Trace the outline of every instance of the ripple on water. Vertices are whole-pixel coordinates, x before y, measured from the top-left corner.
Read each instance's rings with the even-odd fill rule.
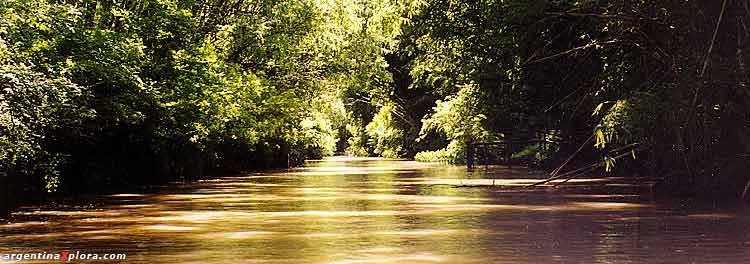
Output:
[[[310,162],[303,168],[204,180],[195,183],[138,194],[127,193],[96,197],[100,205],[65,209],[26,208],[16,212],[11,223],[0,225],[0,253],[71,249],[98,251],[115,250],[128,253],[128,263],[523,263],[648,263],[663,261],[678,263],[742,263],[750,259],[750,218],[742,213],[679,208],[666,204],[644,203],[626,178],[573,179],[563,188],[518,188],[538,180],[520,170],[497,169],[490,172],[467,173],[463,167],[369,158],[351,159],[338,157]]]

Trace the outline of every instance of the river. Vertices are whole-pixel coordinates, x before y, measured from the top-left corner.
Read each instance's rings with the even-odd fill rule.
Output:
[[[308,161],[305,167],[282,171],[255,173],[156,188],[144,193],[127,193],[89,197],[85,202],[41,207],[24,207],[14,213],[11,222],[0,225],[0,254],[71,251],[127,254],[127,261],[110,261],[106,263],[494,263],[750,263],[750,214],[738,209],[715,209],[711,206],[677,201],[656,203],[648,194],[638,195],[645,189],[618,178],[574,180],[558,188],[544,187],[530,189],[519,187],[535,181],[527,178],[525,169],[498,169],[489,174],[480,170],[469,174],[463,167],[380,159],[336,157],[318,161]]]

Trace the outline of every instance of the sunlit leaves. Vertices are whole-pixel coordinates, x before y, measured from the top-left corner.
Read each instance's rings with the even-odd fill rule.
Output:
[[[83,104],[89,95],[80,87],[63,78],[51,78],[35,72],[26,66],[0,65],[0,171],[15,171],[25,174],[42,176],[43,187],[48,191],[54,191],[58,188],[60,167],[65,161],[64,154],[52,152],[46,148],[52,134],[59,138],[82,136],[83,123],[93,118],[95,113]]]
[[[399,157],[403,147],[402,144],[403,132],[400,128],[395,126],[393,113],[394,109],[393,106],[387,105],[380,108],[380,109],[373,119],[365,128],[367,134],[371,141],[369,144],[374,147],[374,153],[382,157],[393,158]]]
[[[3,165],[11,166],[9,160],[25,160],[12,163],[16,175],[45,179],[39,186],[52,190],[65,185],[63,172],[58,167],[68,159],[87,169],[86,153],[71,157],[73,143],[95,150],[101,150],[97,143],[103,142],[127,147],[104,151],[110,157],[93,157],[115,160],[133,150],[173,164],[183,164],[196,155],[213,157],[219,164],[230,166],[233,159],[249,165],[248,158],[235,150],[266,152],[295,151],[288,158],[298,159],[308,155],[332,155],[336,141],[336,129],[345,125],[345,113],[332,109],[342,107],[337,90],[347,71],[332,71],[330,65],[337,61],[354,33],[337,30],[350,28],[332,20],[325,20],[314,1],[230,1],[230,7],[211,1],[148,0],[125,2],[88,1],[69,3],[21,0],[0,3],[0,63],[12,67],[7,76],[32,76],[21,82],[10,82],[0,101],[2,127],[15,127],[0,131],[3,147],[0,156]],[[61,88],[62,94],[53,93],[58,79],[49,76],[60,75],[61,87],[69,87],[79,94]],[[121,168],[104,168],[117,171],[138,168],[141,164],[131,164]],[[70,128],[70,134],[53,130],[64,125]],[[38,101],[21,104],[17,98],[30,98]],[[327,98],[316,103],[309,99],[323,95]],[[334,3],[334,9],[351,8],[340,3]],[[23,109],[31,109],[46,112],[30,112]],[[32,91],[23,87],[38,87]],[[173,173],[183,171],[175,167]],[[126,182],[130,179],[113,179]]]
[[[479,141],[491,139],[491,133],[485,129],[482,123],[486,118],[478,101],[481,92],[476,84],[469,84],[461,87],[457,95],[448,96],[445,101],[436,101],[437,106],[433,108],[433,113],[426,117],[422,121],[423,125],[420,133],[420,139],[424,139],[430,132],[435,131],[446,137],[450,142],[448,146],[443,150],[445,157],[439,157],[443,160],[454,162],[462,162],[464,158],[465,144],[468,141]],[[429,154],[420,154],[425,158]]]

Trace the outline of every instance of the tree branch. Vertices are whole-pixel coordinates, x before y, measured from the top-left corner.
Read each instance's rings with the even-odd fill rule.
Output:
[[[611,41],[598,42],[594,42],[578,47],[562,52],[549,56],[532,61],[526,63],[525,65],[534,64],[542,62],[566,55],[572,53],[576,51],[582,50],[597,46],[597,45],[610,44],[621,42],[618,40],[609,40]]]
[[[713,50],[714,46],[723,17],[726,10],[726,7],[728,0],[724,0],[722,4],[722,8],[717,22],[715,28],[709,48],[706,55],[700,75],[700,79],[702,79],[704,75],[707,68],[708,62],[711,54]]]
[[[642,21],[649,22],[654,22],[660,24],[665,24],[660,22],[655,18],[649,18],[637,17],[621,15],[612,15],[592,13],[587,13],[565,12],[544,12],[548,15],[553,15],[565,17],[592,17],[602,19],[612,19],[638,22]]]

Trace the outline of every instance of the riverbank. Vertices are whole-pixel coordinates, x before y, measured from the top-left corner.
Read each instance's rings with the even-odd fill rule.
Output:
[[[4,196],[0,203],[0,220],[9,219],[12,212],[20,207],[33,206],[54,208],[61,207],[90,207],[96,205],[85,203],[92,197],[122,193],[141,193],[193,183],[199,181],[213,179],[246,173],[252,173],[276,171],[287,166],[300,166],[302,161],[282,162],[255,164],[256,168],[249,167],[245,170],[215,168],[211,170],[200,163],[183,165],[183,169],[188,167],[189,175],[166,175],[152,177],[150,181],[133,183],[121,182],[117,184],[101,184],[94,186],[88,185],[84,188],[69,189],[59,192],[49,193],[33,188],[27,184],[21,184],[15,185],[10,182],[10,177],[0,178],[0,195]],[[100,176],[97,178],[109,178],[109,176],[105,177]]]

